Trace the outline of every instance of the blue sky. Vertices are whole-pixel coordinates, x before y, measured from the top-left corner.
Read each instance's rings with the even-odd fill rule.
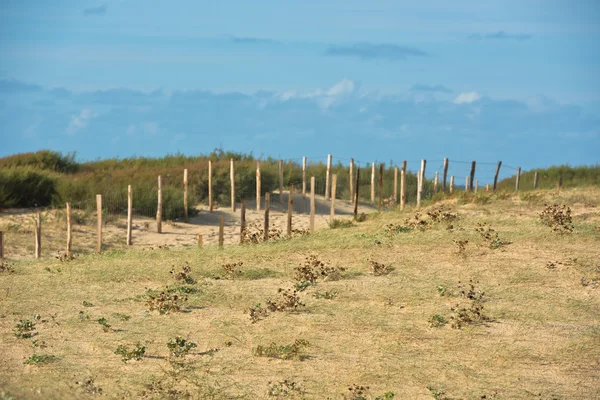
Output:
[[[432,159],[478,160],[532,168],[562,163],[593,164],[600,161],[600,6],[594,1],[529,0],[525,1],[276,1],[178,1],[174,2],[125,0],[105,1],[3,1],[0,5],[0,156],[45,148],[77,152],[79,158],[157,156],[180,151],[186,154],[208,153],[215,147],[287,158],[333,154],[342,158],[389,161]]]

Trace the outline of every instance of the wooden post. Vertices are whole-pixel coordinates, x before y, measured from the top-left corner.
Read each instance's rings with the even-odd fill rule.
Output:
[[[357,169],[354,194],[354,210],[353,210],[355,220],[357,217],[358,206],[359,192],[359,181],[360,171],[360,167],[357,168]]]
[[[453,193],[454,185],[454,176],[451,176],[450,179],[450,185],[449,192],[452,193]]]
[[[157,210],[156,219],[157,229],[157,233],[162,233],[162,178],[160,174],[158,177],[158,195]]]
[[[269,224],[270,202],[270,193],[266,191],[265,196],[265,204],[264,221],[263,232],[264,236],[263,238],[263,242],[268,242],[269,238]]]
[[[131,185],[128,185],[128,202],[127,223],[127,238],[126,236],[127,245],[130,246],[132,245],[132,211],[133,213],[132,206],[132,189]]]
[[[465,192],[469,192],[470,185],[469,176],[466,176],[465,183]]]
[[[222,214],[220,217],[219,225],[219,229],[218,246],[221,248],[223,248],[224,242],[224,217]]]
[[[477,193],[479,185],[478,180],[476,180],[474,190],[475,193]]]
[[[97,209],[97,241],[96,252],[100,254],[102,247],[102,195],[98,194],[96,197]]]
[[[394,206],[397,204],[397,200],[398,182],[398,167],[395,167],[394,170],[394,176],[393,189],[393,193],[392,198]]]
[[[485,190],[487,191],[485,192],[489,192],[489,184],[486,184]]]
[[[208,198],[209,212],[213,212],[213,203],[212,182],[212,162],[210,159],[208,162]]]
[[[444,158],[443,163],[443,174],[442,191],[446,192],[446,187],[447,177],[449,162],[448,158]]]
[[[519,191],[520,183],[521,167],[518,167],[517,170],[516,177],[515,190],[518,191]]]
[[[502,163],[502,161],[499,161],[497,166],[494,178],[493,191],[496,191],[497,186],[497,182],[499,173]]]
[[[337,174],[333,174],[332,177],[331,194],[331,198],[330,219],[330,223],[332,223],[335,217],[335,204],[336,194],[337,178]]]
[[[562,189],[563,183],[563,177],[561,176],[559,176],[559,179],[557,185],[557,189],[560,190]]]
[[[260,161],[257,161],[256,178],[256,210],[260,212],[261,202],[261,168]]]
[[[71,247],[72,243],[71,220],[71,203],[67,202],[66,205],[67,228],[66,254],[68,258],[72,256],[72,251]]]
[[[36,214],[35,239],[35,258],[40,258],[41,256],[41,216],[39,212],[37,212]]]
[[[188,170],[187,167],[184,171],[183,181],[184,189],[184,219],[185,223],[189,223],[188,210]]]
[[[470,188],[469,186],[470,191],[473,191],[473,187],[475,179],[476,161],[472,161],[470,175]]]
[[[302,196],[306,196],[306,157],[303,157],[302,164]]]
[[[418,190],[417,195],[417,205],[419,208],[423,194],[423,190],[425,177],[426,165],[426,160],[422,159],[421,164],[421,169],[419,173],[418,187],[417,190]]]
[[[4,232],[0,231],[0,259],[4,258],[4,250],[3,237],[3,233]]]
[[[378,192],[379,197],[378,204],[378,212],[381,212],[382,207],[383,203],[383,182],[384,168],[384,164],[382,163],[380,164],[379,177],[379,188]]]
[[[310,186],[310,191],[311,189],[310,196],[310,231],[314,233],[315,225],[315,207],[316,209],[315,202],[315,177],[311,175]]]
[[[202,248],[203,246],[203,237],[201,233],[198,233],[197,236],[197,240],[198,248]]]
[[[350,197],[350,201],[353,201],[354,197],[354,171],[353,173],[354,167],[354,159],[352,158],[350,159],[349,170],[349,185]]]
[[[536,170],[534,174],[533,189],[537,189],[538,185],[538,183],[539,175],[537,171]]]
[[[288,238],[292,238],[292,222],[293,204],[294,186],[295,185],[291,184],[289,190],[288,205],[287,226],[287,234]]]
[[[234,164],[234,160],[232,157],[230,160],[230,175],[231,195],[231,208],[232,212],[236,212],[235,193],[235,179]]]
[[[246,204],[244,200],[242,200],[241,203],[241,213],[240,222],[241,220],[240,227],[240,244],[243,244],[246,227]]]
[[[282,204],[283,204],[283,199],[282,195],[283,189],[283,160],[279,160],[279,164],[278,162],[279,168],[279,203]]]
[[[406,161],[403,161],[403,165],[401,170],[400,189],[400,206],[401,210],[403,210],[405,206],[406,202]]]
[[[435,195],[438,191],[439,178],[439,174],[437,170],[435,173],[434,182],[434,187],[433,189]]]
[[[371,204],[374,204],[375,202],[375,164],[373,161],[372,165],[371,178]]]
[[[331,199],[330,198],[331,189],[330,191],[331,178],[331,173],[332,155],[328,153],[327,163],[326,178],[325,199],[327,200]]]

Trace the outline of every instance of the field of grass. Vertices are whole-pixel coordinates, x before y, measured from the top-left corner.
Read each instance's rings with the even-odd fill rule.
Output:
[[[99,397],[161,399],[197,398],[298,399],[600,399],[600,188],[593,187],[556,192],[544,190],[525,194],[465,196],[428,205],[417,213],[415,209],[369,215],[366,221],[274,243],[242,246],[162,248],[79,255],[75,260],[3,261],[0,281],[0,398],[75,399]],[[539,218],[547,202],[571,207],[573,231],[567,217],[552,229]]]

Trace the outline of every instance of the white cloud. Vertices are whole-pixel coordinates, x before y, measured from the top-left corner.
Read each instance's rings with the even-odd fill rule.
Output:
[[[349,95],[353,93],[355,89],[355,83],[351,80],[345,78],[339,82],[334,85],[326,92],[328,96],[340,96]]]
[[[456,104],[469,104],[477,101],[480,99],[480,95],[476,92],[462,92],[455,98],[453,102]]]
[[[84,108],[79,115],[73,115],[67,128],[67,133],[70,135],[74,135],[80,130],[86,127],[91,119],[95,118],[98,114],[94,112],[88,108]]]
[[[356,92],[356,83],[350,79],[344,78],[343,79],[327,89],[317,89],[305,92],[300,92],[293,90],[284,92],[278,95],[279,100],[285,102],[292,99],[313,99],[318,103],[320,107],[326,109],[343,98],[351,95]]]

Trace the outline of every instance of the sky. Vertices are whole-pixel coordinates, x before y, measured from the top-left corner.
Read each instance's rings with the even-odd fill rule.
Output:
[[[76,153],[80,161],[111,157],[158,156],[180,152],[187,155],[206,154],[217,148],[268,157],[324,159],[329,153],[339,160],[349,160],[418,163],[420,159],[470,161],[494,164],[501,159],[508,166],[530,169],[559,164],[583,165],[600,163],[600,4],[594,0],[488,0],[371,1],[343,0],[186,1],[122,0],[92,1],[2,0],[0,4],[0,156],[45,149]]]

